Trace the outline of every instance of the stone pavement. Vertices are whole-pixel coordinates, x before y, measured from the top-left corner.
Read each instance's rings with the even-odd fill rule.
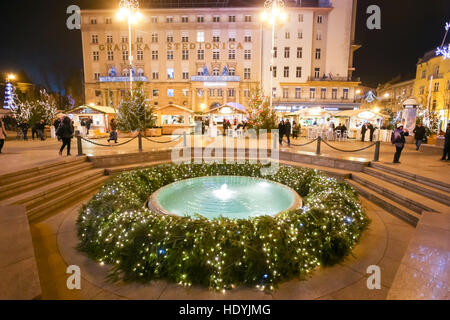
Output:
[[[60,143],[55,139],[49,139],[45,141],[6,141],[3,152],[0,156],[0,174],[26,169],[61,160],[58,154]],[[401,164],[392,164],[395,148],[389,143],[381,143],[380,163],[397,167],[401,170],[446,182],[450,181],[450,162],[439,161],[441,155],[431,154],[415,150],[415,146],[411,144],[406,145],[400,160]],[[138,142],[136,138],[128,144],[112,147],[99,146],[83,141],[83,153],[92,156],[133,153],[138,152]],[[346,159],[372,161],[374,156],[374,147],[360,152],[339,152],[322,143],[321,151],[324,156]],[[183,147],[183,139],[169,143],[161,143],[172,140],[171,136],[165,136],[151,139],[160,143],[150,141],[143,139],[143,151],[149,151],[178,146]],[[345,150],[354,150],[369,146],[371,142],[351,141],[342,142],[328,142],[333,146]],[[304,147],[293,146],[289,148],[283,144],[282,150],[294,152],[300,151],[311,152],[316,152],[316,142]],[[246,147],[256,144],[254,140],[241,139],[239,143],[245,143]],[[290,141],[294,144],[302,144],[309,141],[303,138]],[[75,138],[72,142],[72,155],[76,157],[77,151]],[[201,145],[210,145],[215,139],[205,138]],[[92,140],[101,144],[108,145],[105,139]],[[127,142],[130,138],[122,138],[119,143]],[[234,143],[237,144],[238,139],[234,139]],[[194,145],[193,139],[190,144]]]

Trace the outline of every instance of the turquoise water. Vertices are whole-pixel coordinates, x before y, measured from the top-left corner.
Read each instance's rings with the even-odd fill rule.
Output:
[[[293,208],[290,208],[298,205],[299,196],[293,190],[280,184],[272,182],[268,180],[248,177],[228,176],[214,176],[212,177],[204,177],[185,180],[173,183],[159,190],[151,199],[151,206],[158,205],[163,212],[183,216],[192,216],[196,213],[210,219],[215,218],[220,216],[232,219],[244,219],[257,216],[268,215],[273,215]]]

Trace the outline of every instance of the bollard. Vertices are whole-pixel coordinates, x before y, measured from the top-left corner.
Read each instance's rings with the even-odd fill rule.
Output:
[[[139,130],[138,137],[138,142],[139,152],[142,152],[143,151],[142,142],[142,134]]]
[[[321,154],[321,142],[322,138],[319,136],[317,140],[317,145],[316,154],[319,155]]]
[[[379,161],[380,145],[381,145],[380,141],[378,141],[376,142],[375,151],[374,160],[372,161],[377,162]]]
[[[187,146],[187,136],[185,130],[183,133],[183,138],[184,148],[188,147]]]
[[[78,156],[84,156],[82,148],[82,138],[79,130],[78,129],[75,133],[75,135],[77,139]]]

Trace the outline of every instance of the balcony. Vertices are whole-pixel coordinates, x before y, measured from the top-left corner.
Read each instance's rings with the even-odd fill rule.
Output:
[[[360,78],[358,77],[337,77],[333,76],[319,77],[313,77],[309,76],[308,79],[308,81],[331,81],[350,82],[360,82]]]
[[[241,77],[239,76],[191,76],[191,81],[196,82],[239,82],[241,81]]]
[[[428,80],[431,80],[431,77],[433,77],[433,80],[439,79],[443,79],[444,75],[442,74],[432,74],[434,75],[430,75],[428,78]]]
[[[103,83],[108,82],[128,82],[130,81],[130,77],[128,76],[119,76],[113,77],[107,76],[105,77],[99,77],[99,82]],[[133,82],[148,82],[148,77],[142,76],[133,76],[132,79]]]

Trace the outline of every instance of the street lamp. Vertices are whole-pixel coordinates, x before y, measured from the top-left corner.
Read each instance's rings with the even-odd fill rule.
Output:
[[[7,75],[7,82],[10,82],[15,80],[16,79],[16,75],[11,73]]]
[[[132,64],[133,64],[132,48],[131,33],[131,25],[137,23],[141,18],[142,20],[142,15],[139,11],[139,0],[120,0],[119,7],[119,11],[117,14],[117,18],[121,21],[127,18],[129,37],[128,35],[129,45],[129,60],[130,68],[129,66],[130,86],[130,94],[133,95],[132,91],[133,87],[132,83],[133,81],[133,76],[132,72],[133,68]]]
[[[266,0],[264,4],[264,10],[261,15],[262,21],[270,24],[272,28],[271,45],[270,75],[270,106],[272,109],[273,101],[273,76],[274,58],[275,52],[274,48],[275,36],[275,26],[277,22],[282,22],[287,19],[287,15],[284,11],[285,5],[283,0]]]

